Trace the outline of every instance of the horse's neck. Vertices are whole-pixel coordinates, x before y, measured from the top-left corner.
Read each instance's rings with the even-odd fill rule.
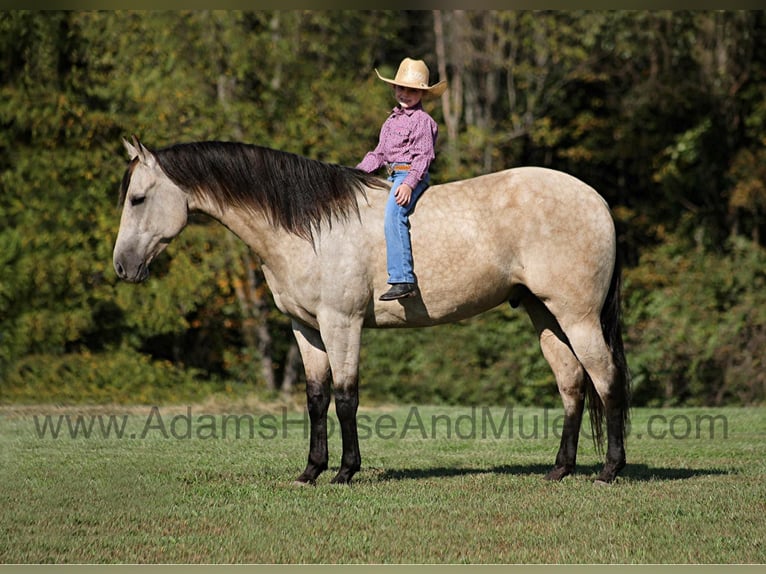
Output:
[[[221,210],[217,203],[202,193],[201,195],[190,200],[189,209],[193,211],[203,213],[218,221],[241,239],[260,258],[264,261],[275,262],[283,258],[285,240],[282,236],[287,234],[285,231],[274,226],[269,222],[264,214],[257,213],[238,206],[228,206]]]

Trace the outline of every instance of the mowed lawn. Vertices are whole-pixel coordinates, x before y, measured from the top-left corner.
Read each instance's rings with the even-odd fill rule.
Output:
[[[350,487],[329,485],[341,455],[337,424],[330,439],[330,470],[321,476],[316,487],[296,487],[291,483],[305,465],[308,432],[304,411],[266,406],[252,413],[241,406],[67,409],[38,407],[0,409],[0,563],[615,563],[766,563],[766,408],[635,410],[628,445],[628,465],[614,486],[598,487],[592,482],[602,463],[587,436],[580,439],[579,473],[555,484],[542,480],[558,448],[559,410],[519,408],[393,407],[359,410],[363,468]]]

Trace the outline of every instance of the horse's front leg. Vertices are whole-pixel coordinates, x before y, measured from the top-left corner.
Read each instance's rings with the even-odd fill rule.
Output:
[[[317,478],[328,467],[327,422],[327,413],[330,401],[331,390],[330,385],[331,377],[328,357],[321,339],[319,332],[293,320],[293,331],[303,360],[307,381],[306,385],[307,405],[310,421],[310,445],[307,465],[304,471],[295,481],[299,484],[314,484]]]
[[[359,402],[358,391],[358,370],[362,319],[343,315],[333,315],[321,322],[322,336],[327,348],[332,373],[336,412],[340,424],[342,440],[342,455],[340,468],[332,483],[339,484],[349,484],[353,476],[361,467],[361,458],[356,417]]]
[[[358,405],[358,385],[355,381],[341,390],[335,388],[335,400],[336,410],[341,429],[343,450],[340,469],[331,482],[335,484],[349,484],[353,476],[361,467],[361,457],[358,439],[358,433],[356,417]]]

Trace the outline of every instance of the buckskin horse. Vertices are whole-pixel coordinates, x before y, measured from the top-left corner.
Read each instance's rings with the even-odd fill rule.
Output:
[[[624,439],[629,410],[629,381],[620,326],[620,275],[613,218],[605,200],[591,187],[564,172],[535,167],[520,167],[431,187],[424,193],[410,219],[414,260],[419,289],[417,297],[381,303],[377,297],[387,286],[383,221],[388,185],[381,179],[354,169],[259,146],[230,142],[185,142],[152,152],[133,137],[132,143],[122,140],[131,158],[120,188],[122,214],[113,256],[115,272],[123,280],[137,283],[147,278],[150,263],[186,225],[189,212],[203,212],[225,225],[256,253],[278,309],[289,315],[305,368],[310,441],[307,465],[295,482],[312,484],[328,466],[327,415],[332,394],[341,430],[343,455],[334,483],[349,483],[362,464],[357,429],[359,351],[362,328],[421,327],[462,320],[506,303],[525,308],[537,333],[541,349],[553,372],[563,402],[564,418],[560,447],[548,479],[559,480],[574,471],[586,395],[595,442],[601,451],[604,418],[607,438],[606,461],[595,482],[611,483],[625,464]]]

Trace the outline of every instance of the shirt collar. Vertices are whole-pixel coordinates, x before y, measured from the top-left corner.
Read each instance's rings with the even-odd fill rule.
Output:
[[[405,115],[410,116],[417,111],[422,110],[422,102],[420,102],[414,106],[410,108],[403,108],[397,104],[392,110],[392,115],[400,115],[404,114]]]

